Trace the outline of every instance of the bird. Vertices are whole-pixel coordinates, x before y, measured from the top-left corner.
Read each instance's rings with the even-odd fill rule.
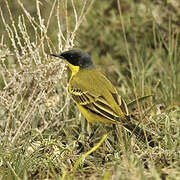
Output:
[[[145,143],[148,142],[149,146],[154,147],[155,143],[150,133],[141,128],[137,124],[133,123],[130,117],[126,103],[123,99],[118,93],[116,89],[108,79],[101,72],[96,69],[92,59],[87,53],[79,49],[71,49],[58,54],[49,54],[52,56],[57,57],[64,60],[67,65],[71,71],[71,76],[69,80],[68,86],[68,90],[73,100],[87,121],[92,124],[97,123],[103,123],[107,125],[116,125],[119,123],[127,130],[132,133],[140,140]]]

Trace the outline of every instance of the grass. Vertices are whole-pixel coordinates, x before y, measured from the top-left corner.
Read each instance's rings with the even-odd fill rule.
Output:
[[[153,4],[145,2],[137,3],[133,2],[132,6],[129,6],[130,1],[123,2],[101,3],[95,1],[93,5],[91,1],[47,1],[43,3],[38,1],[30,6],[28,2],[19,0],[13,5],[7,0],[0,4],[1,22],[2,32],[0,44],[0,145],[0,179],[127,179],[180,179],[180,102],[180,91],[179,32],[178,27],[174,27],[175,20],[174,16],[161,24],[157,23],[157,19],[153,15],[155,10]],[[89,138],[90,128],[87,128],[87,123],[73,103],[67,91],[68,74],[64,63],[54,58],[49,57],[49,53],[62,51],[75,46],[81,48],[89,52],[95,61],[99,70],[105,73],[114,84],[129,106],[129,110],[141,126],[154,133],[154,137],[159,143],[157,147],[151,148],[137,141],[134,136],[130,136],[123,128],[117,129],[99,124],[91,127],[95,132],[94,136]],[[159,1],[158,7],[163,9],[173,6],[173,2],[166,5]],[[164,11],[162,19],[172,12],[171,8],[168,13]],[[139,7],[144,13],[135,15]],[[146,11],[145,7],[151,7],[152,12]],[[132,8],[130,14],[126,13],[128,8]],[[136,21],[132,21],[130,17],[134,17]],[[101,16],[102,22],[97,21]],[[12,7],[19,11],[13,11]]]

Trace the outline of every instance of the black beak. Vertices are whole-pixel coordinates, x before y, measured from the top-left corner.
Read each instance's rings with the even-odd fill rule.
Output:
[[[66,59],[62,56],[60,55],[62,54],[49,54],[52,56],[57,57],[62,59]]]

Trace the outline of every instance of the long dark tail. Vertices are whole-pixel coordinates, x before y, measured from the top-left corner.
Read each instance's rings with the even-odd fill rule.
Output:
[[[148,142],[149,146],[154,147],[156,146],[156,144],[152,137],[152,136],[149,132],[145,131],[139,127],[133,124],[129,123],[130,124],[123,124],[124,127],[128,129],[131,133],[135,134],[137,139],[143,141],[144,143]],[[147,137],[147,141],[146,139]]]

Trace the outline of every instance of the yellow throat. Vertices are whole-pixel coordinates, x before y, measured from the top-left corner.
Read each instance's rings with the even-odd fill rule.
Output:
[[[72,72],[71,77],[72,78],[79,70],[79,66],[75,66],[71,64],[67,61],[65,60],[66,63]]]

